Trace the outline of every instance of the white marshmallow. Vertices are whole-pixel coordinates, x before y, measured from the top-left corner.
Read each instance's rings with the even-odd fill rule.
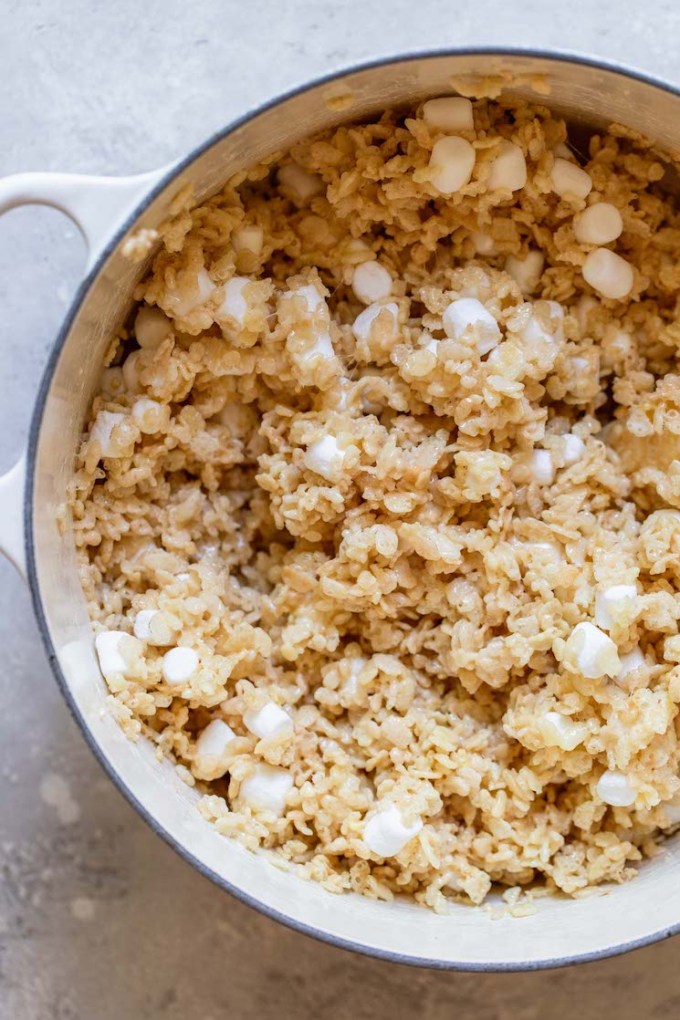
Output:
[[[324,187],[323,180],[316,174],[308,172],[296,163],[291,163],[280,168],[278,172],[278,182],[281,189],[295,200],[305,202],[321,192]]]
[[[356,339],[364,342],[369,340],[374,322],[381,312],[387,313],[391,316],[393,328],[396,330],[398,323],[398,307],[395,303],[391,302],[387,304],[374,304],[370,305],[361,312],[354,321],[352,328],[353,333]]]
[[[573,162],[575,158],[574,154],[565,142],[560,142],[555,146],[554,151],[555,155],[562,158]]]
[[[577,242],[584,244],[605,245],[611,243],[621,235],[623,228],[623,221],[620,213],[614,205],[604,202],[599,202],[590,206],[577,216],[574,221],[574,231]]]
[[[470,234],[475,248],[476,253],[482,255],[492,255],[495,250],[495,243],[492,236],[477,231]]]
[[[112,440],[112,436],[113,430],[125,420],[125,415],[117,412],[103,411],[99,411],[92,426],[90,433],[90,440],[96,440],[99,445],[100,453],[100,457],[111,457],[118,455],[118,447]]]
[[[638,669],[646,666],[646,660],[639,646],[634,648],[629,652],[620,656],[621,667],[616,680],[622,680],[630,673]]]
[[[197,670],[199,663],[199,658],[197,653],[194,649],[185,647],[175,647],[164,654],[162,661],[162,668],[163,676],[167,683],[172,686],[183,684],[189,680]]]
[[[244,723],[248,730],[260,739],[265,739],[285,733],[292,733],[293,729],[292,720],[286,711],[273,702],[269,701],[256,711],[246,711],[243,716]]]
[[[555,467],[550,452],[542,449],[532,450],[530,462],[530,470],[533,480],[540,485],[551,485],[554,480],[555,474]]]
[[[553,189],[561,197],[567,197],[579,199],[585,199],[592,189],[592,181],[587,172],[577,165],[569,160],[559,157],[554,160],[554,164],[551,173],[551,181]]]
[[[150,610],[142,610],[136,614],[134,625],[134,634],[140,640],[147,641],[151,635],[150,625],[153,618],[157,616],[159,611],[154,609]]]
[[[612,806],[627,807],[632,806],[636,798],[636,792],[624,774],[616,771],[607,770],[602,774],[595,788],[595,792],[603,802]]]
[[[143,434],[154,434],[159,430],[163,417],[163,405],[155,400],[145,397],[141,397],[136,399],[131,409],[131,415],[133,420]]]
[[[585,443],[576,435],[572,433],[566,433],[561,437],[562,451],[562,455],[565,467],[571,466],[578,462],[583,456],[586,450]]]
[[[367,261],[355,267],[352,280],[352,288],[358,300],[367,305],[383,300],[391,294],[393,282],[391,275],[386,268],[376,261]]]
[[[129,393],[133,393],[139,390],[140,386],[138,364],[139,358],[142,352],[141,350],[136,350],[129,354],[123,363],[122,368],[123,377],[126,389]]]
[[[243,326],[248,312],[248,304],[243,293],[245,286],[251,281],[246,277],[234,276],[223,286],[223,295],[216,313],[217,319],[228,319],[235,323],[239,328]]]
[[[248,224],[234,230],[231,240],[235,252],[239,253],[246,251],[258,256],[262,251],[264,239],[264,232],[262,228],[253,224]]]
[[[583,724],[578,723],[556,711],[549,711],[540,719],[539,728],[547,746],[555,746],[567,751],[573,750],[584,741],[588,734],[588,728]]]
[[[527,170],[525,157],[521,148],[515,144],[505,139],[500,142],[498,153],[491,164],[487,184],[488,190],[509,190],[513,192],[521,189],[525,186],[527,179]]]
[[[167,298],[168,303],[176,316],[185,317],[206,302],[212,295],[216,288],[207,271],[203,267],[197,274],[191,286],[185,291],[169,292]]]
[[[335,353],[329,333],[324,331],[315,336],[314,343],[301,354],[297,355],[298,362],[308,362],[317,357],[327,360],[334,358]]]
[[[509,255],[505,262],[505,270],[516,282],[524,294],[532,293],[537,287],[544,268],[545,258],[539,250],[531,250],[523,260]]]
[[[614,252],[605,248],[596,248],[587,255],[582,270],[583,277],[590,286],[604,297],[615,300],[620,300],[626,297],[632,289],[634,281],[634,273],[630,264]]]
[[[622,625],[626,625],[631,617],[637,595],[637,589],[635,585],[625,584],[611,586],[602,591],[596,592],[595,609],[595,620],[598,626],[606,630],[610,630],[616,622]]]
[[[551,342],[555,339],[551,333],[547,332],[536,317],[532,315],[522,329],[520,335],[525,342],[532,344]]]
[[[539,556],[545,565],[550,566],[556,566],[561,565],[564,561],[561,548],[556,542],[537,542],[525,543],[532,550],[538,552]]]
[[[306,305],[307,314],[314,317],[319,309],[323,308],[327,311],[325,299],[313,285],[309,284],[300,287],[290,292],[286,297],[293,298],[302,298]]]
[[[422,349],[426,350],[433,354],[437,355],[438,350],[439,346],[439,341],[434,338],[429,334],[427,334],[420,340],[424,339],[424,342],[421,342]]]
[[[329,482],[337,481],[342,472],[345,454],[340,448],[336,438],[331,435],[327,435],[310,445],[303,457],[303,462],[309,470],[321,476]]]
[[[592,623],[588,622],[581,622],[575,627],[566,643],[565,650],[565,658],[587,679],[598,679],[604,676],[616,677],[620,671],[621,665],[616,646],[612,640]]]
[[[431,182],[434,188],[442,194],[449,195],[455,193],[469,183],[475,164],[475,150],[469,142],[457,136],[446,136],[439,139],[433,147],[429,163],[429,167],[431,171]]]
[[[155,349],[172,331],[172,322],[159,307],[145,305],[140,308],[136,316],[134,324],[134,331],[137,342],[143,349]]]
[[[460,298],[450,303],[445,310],[442,317],[443,328],[447,336],[456,340],[461,340],[469,329],[476,341],[476,345],[480,355],[486,354],[496,346],[501,338],[501,331],[495,319],[480,301],[474,298]]]
[[[453,133],[460,131],[470,131],[474,130],[473,108],[470,100],[462,97],[441,97],[426,101],[423,108],[423,117],[426,123],[432,130]]]
[[[195,745],[195,757],[197,766],[201,772],[212,772],[211,778],[218,778],[227,771],[226,766],[222,767],[223,760],[231,744],[237,737],[233,730],[222,720],[214,719],[202,731]]]
[[[293,777],[284,769],[263,763],[255,766],[252,774],[241,783],[239,793],[240,798],[253,810],[269,811],[276,815],[282,815],[289,794],[293,786]]]
[[[133,638],[124,631],[105,631],[95,636],[95,646],[102,674],[106,679],[115,674],[129,675],[132,657],[136,646]]]
[[[381,857],[392,857],[399,853],[421,830],[423,826],[422,820],[418,819],[409,825],[405,824],[397,807],[392,803],[385,807],[381,808],[368,819],[363,829],[363,839],[371,852]]]

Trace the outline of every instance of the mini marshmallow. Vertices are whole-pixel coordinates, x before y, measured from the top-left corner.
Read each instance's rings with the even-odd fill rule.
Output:
[[[248,730],[260,739],[265,739],[288,732],[292,733],[292,722],[290,716],[280,706],[269,700],[257,711],[246,711],[243,716],[244,723]]]
[[[261,227],[253,224],[247,224],[233,231],[231,239],[233,248],[236,253],[240,253],[246,251],[258,256],[262,251],[264,239],[264,232]]]
[[[281,190],[288,194],[295,200],[305,202],[321,192],[324,187],[323,180],[316,174],[306,171],[298,163],[291,163],[280,168],[278,172],[278,182]]]
[[[392,302],[384,305],[378,304],[371,304],[360,313],[354,321],[352,328],[353,333],[356,339],[365,342],[369,340],[374,322],[381,313],[385,313],[390,315],[393,321],[394,328],[396,329],[398,321],[398,306]]]
[[[134,321],[134,331],[138,344],[145,349],[153,349],[159,346],[166,337],[172,333],[172,322],[159,307],[145,305],[140,308]]]
[[[492,255],[495,250],[495,243],[493,237],[490,236],[481,232],[474,232],[470,235],[474,245],[476,253],[482,255]]]
[[[287,298],[302,298],[305,302],[307,314],[314,316],[319,309],[323,308],[327,310],[325,299],[313,285],[307,284],[289,292]]]
[[[624,679],[630,673],[646,666],[646,660],[639,646],[637,646],[627,653],[620,656],[621,667],[616,679],[620,680]]]
[[[385,807],[381,808],[368,819],[363,829],[363,839],[372,853],[384,858],[395,856],[422,830],[423,824],[422,820],[418,819],[409,825],[405,824],[397,807],[392,803]]]
[[[186,291],[169,292],[167,300],[175,315],[181,317],[186,317],[203,304],[211,297],[215,290],[215,285],[206,270],[203,268],[198,271],[191,287]]]
[[[118,366],[113,366],[105,369],[102,373],[101,387],[103,395],[118,397],[124,392],[125,388],[123,377],[122,368]]]
[[[431,182],[434,188],[442,194],[449,195],[455,193],[468,184],[471,178],[475,163],[475,150],[469,142],[457,136],[446,136],[439,139],[433,147],[429,163],[429,167],[431,171]]]
[[[461,340],[469,329],[476,341],[476,345],[480,355],[485,355],[497,345],[501,338],[501,331],[495,319],[480,301],[474,298],[460,298],[450,303],[445,310],[442,317],[443,328],[447,336],[456,340]]]
[[[316,335],[313,344],[302,353],[297,355],[297,360],[303,362],[307,362],[319,357],[326,360],[331,359],[335,357],[335,353],[329,333],[324,331]]]
[[[355,267],[352,280],[352,288],[358,300],[367,305],[383,300],[391,294],[393,282],[391,275],[386,268],[376,261],[367,261]]]
[[[525,157],[521,148],[508,140],[502,140],[499,147],[498,153],[492,161],[486,186],[491,190],[509,190],[513,192],[519,190],[525,186],[527,179],[527,170]]]
[[[243,326],[248,312],[248,304],[243,293],[245,287],[250,281],[247,277],[233,276],[224,286],[222,299],[216,311],[217,319],[227,319],[233,321],[239,328]]]
[[[153,434],[159,431],[165,416],[164,411],[164,405],[150,398],[144,397],[139,397],[134,403],[131,409],[131,415],[133,420],[143,434]]]
[[[92,426],[90,433],[90,441],[95,440],[99,445],[101,457],[114,457],[119,455],[119,448],[112,438],[113,430],[125,420],[125,415],[117,412],[99,411]]]
[[[284,769],[264,763],[255,766],[254,770],[240,785],[239,796],[251,809],[271,812],[276,815],[282,815],[289,794],[293,786],[293,777]]]
[[[555,746],[567,751],[573,750],[586,739],[588,732],[587,726],[576,722],[556,711],[549,711],[540,719],[539,728],[547,747]]]
[[[425,334],[421,339],[425,341],[421,343],[421,348],[437,355],[439,346],[439,341],[434,338],[429,334]]]
[[[151,635],[150,625],[152,620],[159,615],[159,610],[142,610],[136,614],[133,628],[135,636],[140,640],[147,641]]]
[[[551,181],[553,189],[559,196],[580,199],[585,199],[592,189],[592,181],[587,172],[570,160],[558,157],[554,160],[554,164],[551,173]]]
[[[423,108],[423,118],[430,129],[437,131],[454,133],[458,131],[474,131],[473,107],[470,100],[462,97],[442,97],[426,101]]]
[[[587,679],[597,679],[607,676],[613,678],[618,675],[621,665],[616,646],[612,640],[591,622],[581,622],[575,627],[565,645],[565,659]]]
[[[122,372],[125,385],[128,392],[133,393],[140,389],[140,384],[138,370],[138,361],[142,351],[138,350],[129,354],[123,363],[122,368]]]
[[[311,444],[305,453],[303,459],[304,465],[311,471],[321,476],[329,482],[337,481],[343,466],[345,454],[340,448],[336,438],[331,435],[327,435]]]
[[[521,330],[520,335],[524,341],[530,344],[544,343],[554,341],[553,335],[547,331],[536,317],[532,315]]]
[[[605,298],[620,300],[626,297],[632,289],[634,281],[634,273],[631,265],[613,251],[605,248],[596,248],[587,255],[582,268],[582,273],[586,282]]]
[[[164,654],[162,661],[162,670],[165,681],[172,686],[181,685],[187,682],[197,670],[199,663],[199,658],[197,653],[194,649],[186,647],[176,647]]]
[[[131,660],[138,646],[130,635],[122,631],[105,631],[95,636],[95,646],[102,674],[106,679],[116,674],[129,675],[131,666]]]
[[[554,151],[556,156],[573,162],[575,159],[574,153],[565,142],[561,142],[555,146]]]
[[[195,745],[195,762],[197,769],[201,774],[200,778],[216,779],[224,775],[227,770],[224,759],[229,747],[237,737],[233,730],[222,720],[214,719],[203,729]]]
[[[526,543],[528,547],[538,553],[543,562],[555,566],[562,564],[564,561],[561,546],[554,542],[539,542]]]
[[[584,455],[586,450],[585,443],[576,435],[572,433],[565,433],[561,438],[562,455],[565,467],[570,467],[579,461]]]
[[[614,585],[596,593],[595,608],[595,620],[598,626],[608,631],[616,624],[625,626],[630,620],[637,595],[637,589],[635,585],[625,584]]]
[[[554,480],[555,474],[555,467],[550,452],[542,449],[537,449],[532,451],[529,466],[532,478],[535,483],[541,485],[551,485]]]
[[[623,221],[620,213],[614,205],[606,202],[599,202],[590,206],[577,216],[574,221],[574,232],[577,241],[582,244],[605,245],[614,241],[621,235],[623,228]]]
[[[636,798],[636,792],[624,774],[616,771],[607,770],[601,776],[595,788],[595,792],[602,801],[610,806],[627,807],[632,806]]]
[[[516,282],[524,294],[528,294],[534,291],[538,285],[545,263],[545,258],[539,250],[531,250],[523,260],[510,255],[505,262],[505,270]]]

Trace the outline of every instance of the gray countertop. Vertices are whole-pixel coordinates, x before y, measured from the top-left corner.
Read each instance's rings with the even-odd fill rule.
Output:
[[[679,943],[675,940],[614,960],[544,974],[452,975],[405,968],[352,956],[286,930],[224,895],[184,863],[148,829],[103,775],[61,701],[41,647],[27,592],[7,562],[0,562],[0,647],[4,649],[0,726],[0,1020],[107,1020],[157,1018],[172,1020],[407,1017],[500,1020],[614,1016],[622,1020],[680,1016]],[[0,172],[50,169],[113,174],[148,170],[178,156],[245,109],[317,74],[377,55],[451,44],[548,46],[595,54],[678,82],[677,44],[680,39],[680,6],[669,0],[652,5],[631,0],[479,0],[466,6],[447,0],[278,0],[144,0],[31,0],[4,0],[0,44],[2,70]],[[84,249],[72,224],[51,209],[16,210],[0,221],[0,346],[4,395],[0,408],[0,470],[9,467],[23,446],[40,371],[83,267]]]

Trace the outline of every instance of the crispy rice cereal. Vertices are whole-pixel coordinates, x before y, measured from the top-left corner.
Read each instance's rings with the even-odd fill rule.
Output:
[[[334,891],[353,889],[385,900],[400,892],[442,911],[450,897],[480,903],[495,882],[513,888],[533,883],[575,895],[603,881],[623,882],[680,814],[676,721],[680,688],[680,394],[677,371],[680,220],[661,189],[664,157],[622,127],[591,140],[588,157],[568,148],[565,124],[543,108],[463,99],[334,130],[233,179],[217,197],[196,208],[182,195],[138,294],[139,309],[113,342],[80,451],[72,504],[82,574],[112,709],[132,738],[144,732],[204,794],[200,810],[225,834],[267,848]]]

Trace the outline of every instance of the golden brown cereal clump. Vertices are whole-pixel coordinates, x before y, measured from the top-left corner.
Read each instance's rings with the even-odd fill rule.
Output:
[[[462,99],[338,128],[240,176],[204,206],[178,200],[128,326],[114,341],[82,443],[72,505],[82,576],[113,709],[128,733],[150,737],[205,793],[200,809],[224,833],[254,848],[263,845],[334,891],[354,889],[381,899],[403,892],[440,911],[450,897],[482,902],[494,882],[515,888],[537,882],[573,895],[600,882],[626,880],[659,833],[678,820],[680,750],[675,722],[680,694],[680,390],[677,364],[680,220],[660,188],[664,159],[624,129],[591,138],[588,153],[569,149],[565,124],[542,107]]]

